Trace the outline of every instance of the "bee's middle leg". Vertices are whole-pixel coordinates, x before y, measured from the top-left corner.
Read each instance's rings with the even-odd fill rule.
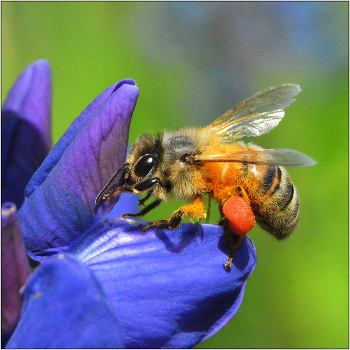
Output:
[[[153,222],[151,222],[145,225],[142,225],[140,229],[144,231],[147,229],[152,227],[160,229],[175,229],[179,227],[184,213],[183,213],[180,209],[175,212],[174,212],[170,218],[171,219],[163,219]]]
[[[193,202],[187,205],[181,207],[173,213],[169,219],[164,219],[153,222],[150,223],[141,227],[141,230],[145,230],[148,228],[153,227],[161,229],[174,229],[179,228],[181,223],[183,215],[187,215],[191,217],[196,217],[199,219],[205,218],[205,208],[203,203],[201,197],[198,196]]]

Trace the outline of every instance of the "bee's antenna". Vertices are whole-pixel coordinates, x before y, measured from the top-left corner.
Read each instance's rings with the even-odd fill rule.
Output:
[[[110,185],[114,179],[118,176],[121,171],[123,171],[128,164],[129,163],[124,163],[120,169],[114,174],[108,182],[99,193],[95,200],[95,204],[97,204],[103,197],[108,191],[107,191]]]

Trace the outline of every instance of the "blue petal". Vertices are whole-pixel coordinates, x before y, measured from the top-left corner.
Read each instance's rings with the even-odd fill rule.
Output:
[[[21,318],[15,331],[7,344],[7,348],[124,348],[124,333],[113,307],[105,297],[96,279],[87,268],[73,257],[60,255],[48,260],[36,270],[29,280],[23,293],[24,303]]]
[[[2,150],[2,203],[9,201],[14,202],[18,208],[22,205],[24,198],[24,189],[31,177],[49,152],[51,147],[51,81],[49,65],[46,61],[41,60],[29,66],[25,70],[18,79],[9,93],[5,101],[2,112],[2,138],[1,142]]]
[[[242,301],[245,283],[256,264],[256,251],[248,236],[234,256],[233,266],[230,272],[224,271],[223,264],[227,261],[221,228],[213,225],[197,225],[185,224],[178,230],[165,231],[163,230],[140,232],[138,223],[130,220],[121,220],[105,219],[80,237],[68,252],[75,255],[91,269],[99,280],[108,298],[117,310],[122,321],[126,336],[126,347],[131,348],[186,348],[191,347],[218,331],[237,311]]]
[[[86,122],[79,124],[81,129],[77,130],[73,127],[58,145],[53,155],[48,157],[48,161],[38,171],[34,176],[37,187],[33,186],[30,195],[19,212],[20,219],[29,256],[37,260],[42,260],[46,257],[66,250],[80,234],[90,227],[110,210],[119,198],[114,198],[109,201],[96,213],[94,201],[98,193],[113,174],[124,162],[127,148],[128,134],[131,118],[138,96],[138,88],[128,81],[113,87],[113,93],[106,99],[101,97],[99,108],[90,106],[85,114]]]

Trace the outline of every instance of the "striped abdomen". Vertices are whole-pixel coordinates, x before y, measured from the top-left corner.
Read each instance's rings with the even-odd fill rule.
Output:
[[[299,210],[298,195],[295,187],[291,182],[286,170],[282,167],[278,166],[268,166],[257,191],[259,194],[255,199],[259,199],[254,201],[254,195],[253,194],[252,208],[258,222],[261,227],[273,235],[278,239],[286,238],[296,227],[299,215]]]

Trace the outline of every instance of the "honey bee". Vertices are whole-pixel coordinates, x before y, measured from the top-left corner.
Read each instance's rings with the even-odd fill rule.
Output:
[[[111,196],[123,192],[145,193],[145,197],[138,202],[144,207],[136,214],[123,214],[122,217],[139,217],[149,212],[172,195],[191,202],[176,210],[169,219],[158,220],[141,226],[142,231],[152,227],[160,229],[177,229],[185,215],[200,220],[206,217],[206,207],[203,202],[203,195],[207,194],[218,203],[221,216],[219,224],[223,226],[225,239],[230,253],[224,269],[230,270],[234,253],[241,243],[246,233],[254,226],[255,221],[265,230],[280,240],[290,235],[296,227],[299,214],[298,194],[284,166],[310,166],[317,163],[305,154],[289,149],[264,149],[253,144],[246,144],[239,140],[243,137],[258,136],[267,133],[279,124],[284,116],[284,109],[294,101],[293,97],[301,91],[300,86],[293,84],[285,84],[278,87],[271,87],[246,99],[204,128],[186,128],[171,132],[164,131],[155,137],[148,134],[138,137],[132,147],[125,163],[113,176],[96,198],[96,205],[101,200],[108,200]],[[144,206],[152,194],[156,199],[148,205]],[[122,173],[121,185],[116,179]]]

